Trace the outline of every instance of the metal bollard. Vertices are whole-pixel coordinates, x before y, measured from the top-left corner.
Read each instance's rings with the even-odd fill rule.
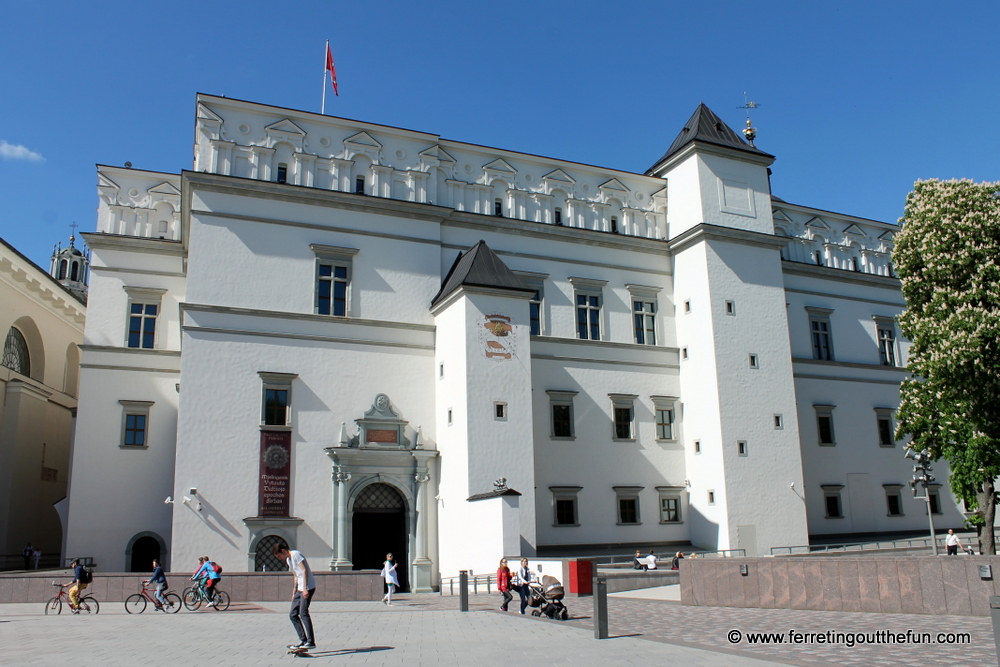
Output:
[[[993,630],[995,646],[998,662],[1000,664],[1000,596],[990,596],[990,608]]]
[[[468,572],[462,569],[459,574],[460,598],[460,611],[464,612],[468,612],[469,608],[468,577]]]
[[[605,639],[609,637],[608,624],[607,593],[607,582],[605,577],[597,577],[594,582],[593,603],[594,635],[596,639]]]

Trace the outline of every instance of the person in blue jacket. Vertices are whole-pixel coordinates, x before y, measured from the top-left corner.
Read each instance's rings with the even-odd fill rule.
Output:
[[[144,585],[149,584],[155,584],[156,586],[154,597],[159,604],[155,608],[162,611],[172,606],[166,599],[163,594],[167,587],[167,581],[162,567],[158,559],[154,559],[152,562],[154,570],[149,580],[143,582]]]
[[[205,584],[205,592],[209,599],[208,606],[216,606],[215,593],[215,588],[221,578],[221,568],[206,556],[199,559],[204,561],[202,565],[192,578],[194,581],[203,576],[207,577]]]

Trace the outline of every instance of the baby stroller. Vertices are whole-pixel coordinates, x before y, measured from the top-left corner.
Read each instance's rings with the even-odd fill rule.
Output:
[[[534,580],[528,584],[530,595],[528,602],[529,606],[533,608],[532,615],[538,617],[544,615],[550,619],[565,620],[569,618],[568,610],[562,602],[565,593],[563,586],[559,580],[549,575],[543,575],[540,582]]]

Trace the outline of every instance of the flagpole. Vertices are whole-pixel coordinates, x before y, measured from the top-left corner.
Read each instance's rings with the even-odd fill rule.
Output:
[[[323,63],[324,63],[323,74],[323,88],[322,97],[321,114],[325,115],[326,84],[327,68],[327,54],[329,51],[329,40],[326,40],[326,48],[324,52]]]

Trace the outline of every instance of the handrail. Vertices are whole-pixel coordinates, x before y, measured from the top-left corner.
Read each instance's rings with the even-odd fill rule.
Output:
[[[492,594],[492,590],[496,585],[496,574],[482,575],[475,575],[469,571],[468,580],[468,589],[474,594],[478,594],[480,585],[484,586],[486,594]],[[458,594],[454,591],[459,585],[459,577],[441,577],[440,581],[439,594],[442,596],[447,595],[452,596]],[[448,591],[446,594],[446,585]]]
[[[727,549],[729,550],[699,551],[685,552],[685,558],[720,558],[745,557],[746,553],[745,549]],[[598,557],[590,559],[594,562],[595,566],[602,567],[628,567],[632,566],[634,557],[634,552],[626,555],[614,555],[607,557]],[[675,551],[664,555],[657,555],[658,562],[667,561],[674,557]]]
[[[931,536],[921,538],[913,538],[902,540],[832,544],[822,545],[803,545],[771,547],[771,555],[786,555],[834,552],[871,551],[898,549],[904,548],[931,547]],[[935,542],[942,542],[945,536],[934,536]]]

